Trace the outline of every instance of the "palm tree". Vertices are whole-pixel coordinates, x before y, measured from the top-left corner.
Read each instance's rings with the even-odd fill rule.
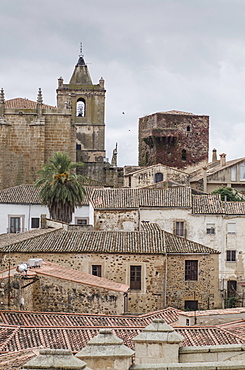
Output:
[[[81,182],[85,180],[85,177],[81,175],[77,175],[74,171],[75,168],[83,166],[82,162],[72,163],[66,152],[57,152],[49,161],[49,162],[43,165],[42,169],[38,172],[39,178],[34,185],[40,189],[39,195],[43,204],[47,205],[49,209],[51,218],[57,220],[69,223],[72,221],[72,215],[75,210],[75,207],[79,205],[83,199],[86,191]]]

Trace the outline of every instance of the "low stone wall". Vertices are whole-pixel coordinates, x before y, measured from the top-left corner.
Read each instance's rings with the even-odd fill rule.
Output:
[[[245,344],[234,344],[230,345],[205,346],[185,347],[181,347],[179,351],[179,363],[211,362],[223,362],[228,360],[232,362],[237,361],[242,361],[245,365]]]

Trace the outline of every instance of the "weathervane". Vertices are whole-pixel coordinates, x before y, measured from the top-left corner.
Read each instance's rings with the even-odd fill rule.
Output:
[[[82,57],[83,57],[82,46],[82,42],[80,42],[80,52],[79,56]]]

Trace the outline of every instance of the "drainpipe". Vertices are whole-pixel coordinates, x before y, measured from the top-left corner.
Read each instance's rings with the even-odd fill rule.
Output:
[[[166,308],[166,303],[167,287],[167,280],[168,264],[168,256],[166,247],[165,238],[165,233],[163,230],[163,236],[165,252],[166,261],[165,266],[165,274],[164,291],[164,308]]]

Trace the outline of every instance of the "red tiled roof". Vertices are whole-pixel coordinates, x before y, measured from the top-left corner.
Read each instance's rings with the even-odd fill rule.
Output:
[[[194,311],[190,311],[182,312],[183,315],[190,317],[212,316],[215,315],[230,315],[242,313],[245,313],[245,307],[238,307],[234,308],[218,309],[212,310]]]
[[[220,195],[218,194],[211,194],[209,195],[193,195],[193,214],[215,214],[238,215],[245,215],[245,202],[232,201],[224,202],[226,201],[221,201]]]
[[[36,109],[37,105],[37,102],[24,98],[13,98],[15,99],[6,100],[5,102],[5,106],[6,108],[17,109]],[[42,107],[45,108],[49,108],[56,109],[56,107],[50,105],[42,104]]]
[[[54,263],[43,261],[43,264],[38,268],[33,268],[29,270],[32,274],[34,272],[38,275],[44,275],[54,277],[56,278],[70,281],[87,285],[94,286],[106,289],[123,292],[128,292],[129,286],[124,284],[113,281],[100,277],[85,273],[81,271],[70,269]]]
[[[44,348],[59,349],[57,348],[69,349],[76,353],[86,346],[87,342],[100,332],[99,331],[102,327],[95,326],[83,327],[31,327],[16,327],[15,329],[11,334],[9,338],[0,342],[0,353],[11,351],[19,351],[28,348],[44,346]],[[215,345],[240,344],[244,342],[243,338],[216,327],[176,327],[175,330],[185,338],[181,346],[196,346]],[[143,327],[110,327],[114,334],[123,340],[125,345],[126,345],[134,350],[134,342],[131,340],[142,331]],[[5,325],[4,329],[8,329]],[[0,324],[0,331],[2,327]]]
[[[232,333],[232,334],[240,336],[243,340],[245,343],[245,321],[243,320],[238,320],[240,321],[235,321],[230,323],[226,323],[218,325],[218,327],[222,329],[227,331],[228,332]]]
[[[112,209],[125,208],[154,207],[165,207],[192,208],[192,200],[191,196],[192,192],[191,188],[182,187],[165,189],[131,188],[100,189],[95,189],[92,195],[91,200],[92,204],[95,209]]]
[[[17,369],[15,370],[21,369],[24,364],[25,364],[39,352],[37,349],[25,349],[25,350],[9,352],[1,354],[0,355],[0,370],[10,370]]]
[[[92,314],[45,312],[19,311],[0,310],[0,322],[10,325],[16,325],[28,327],[50,326],[55,327],[80,327],[84,326],[89,327],[89,326],[106,327],[144,327],[151,323],[154,318],[163,318],[169,325],[177,321],[180,310],[171,307],[145,314],[137,315],[110,315],[98,314],[94,315]]]
[[[198,253],[215,254],[220,253],[214,249],[175,235],[164,231],[160,229],[155,229],[144,231],[66,231],[62,229],[54,229],[45,233],[41,232],[35,236],[25,237],[25,233],[20,234],[22,239],[14,241],[14,237],[8,244],[5,236],[3,242],[0,234],[0,251],[5,252],[16,252],[25,253],[29,252],[36,253],[66,253],[70,252],[79,253],[111,253],[115,254],[119,253],[130,254],[161,254],[166,252],[179,254],[184,253]]]
[[[49,276],[56,278],[86,285],[93,286],[110,290],[123,292],[127,292],[130,286],[100,277],[85,273],[81,271],[67,268],[63,266],[54,263],[43,261],[41,266],[37,268],[32,268],[28,270],[26,276],[38,275],[42,275]],[[1,272],[0,279],[8,278],[8,276],[14,276],[16,273],[16,269],[12,268],[11,270],[6,270]]]
[[[41,200],[39,196],[39,189],[35,188],[35,186],[31,184],[24,184],[17,186],[13,187],[4,189],[0,191],[0,203],[17,204],[41,204]],[[87,205],[89,204],[89,200],[93,191],[96,187],[88,186],[84,186],[86,190],[86,193],[81,203],[81,205]]]
[[[180,311],[172,308],[137,316],[135,315],[96,315],[65,313],[23,312],[25,311],[0,311],[0,318],[4,323],[0,324],[0,352],[19,351],[24,349],[36,347],[54,348],[66,348],[76,352],[80,351],[87,343],[91,338],[98,334],[99,330],[103,327],[108,327],[112,329],[114,334],[123,339],[125,345],[133,349],[134,345],[132,338],[139,334],[143,328],[152,322],[153,318],[165,318],[167,322],[175,319]],[[195,346],[216,345],[239,344],[244,343],[244,335],[242,335],[238,328],[245,325],[244,321],[233,324],[226,324],[215,326],[175,327],[175,330],[185,338],[182,343],[182,346]]]

